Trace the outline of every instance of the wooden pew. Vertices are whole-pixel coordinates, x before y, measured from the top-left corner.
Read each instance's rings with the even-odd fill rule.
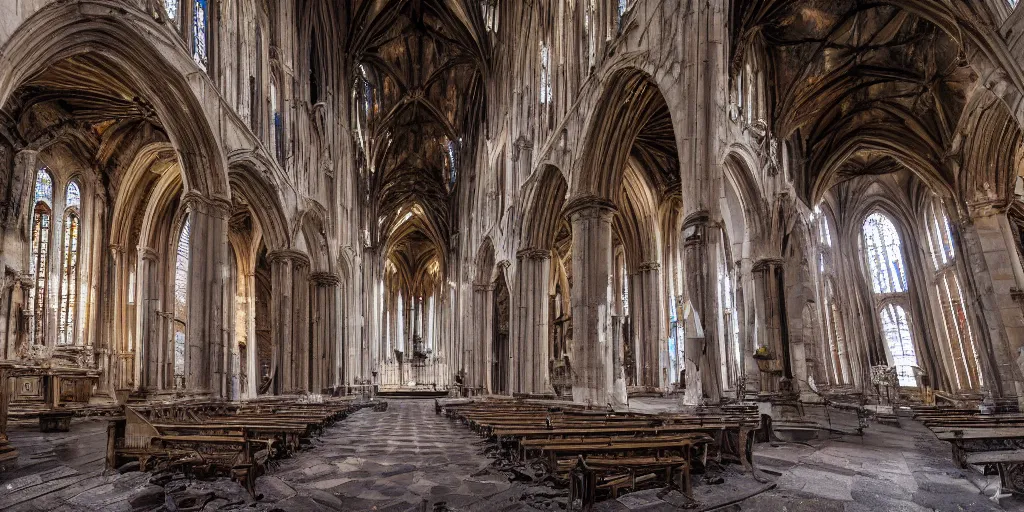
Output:
[[[1001,489],[998,494],[1005,496],[1001,491],[1008,491],[1015,494],[1024,494],[1024,415],[1018,413],[1004,414],[980,414],[976,411],[964,410],[923,413],[914,418],[921,420],[939,439],[951,443],[953,461],[961,468],[977,465],[996,469],[1000,475]]]

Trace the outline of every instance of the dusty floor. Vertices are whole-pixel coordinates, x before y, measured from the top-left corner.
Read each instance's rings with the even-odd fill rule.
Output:
[[[105,420],[75,420],[71,434],[39,434],[32,423],[15,424],[10,435],[22,454],[16,464],[0,468],[0,510],[185,510],[262,510],[441,511],[563,510],[566,492],[526,482],[498,464],[481,439],[463,427],[435,414],[431,400],[389,400],[391,407],[383,414],[364,409],[328,431],[312,449],[274,465],[256,484],[261,497],[255,504],[241,488],[229,481],[188,482],[181,478],[152,484],[148,473],[105,473],[102,460],[106,438]],[[1004,501],[1000,509],[980,491],[993,480],[965,474],[951,465],[948,448],[919,425],[906,421],[903,429],[872,425],[864,438],[846,436],[804,444],[757,445],[756,458],[764,484],[730,466],[715,473],[724,477],[724,483],[713,485],[696,476],[695,495],[701,505],[722,504],[776,486],[772,489],[722,510],[809,511],[953,511],[1023,510],[1022,501]],[[599,511],[676,510],[690,503],[678,493],[653,490],[636,493],[599,504]]]

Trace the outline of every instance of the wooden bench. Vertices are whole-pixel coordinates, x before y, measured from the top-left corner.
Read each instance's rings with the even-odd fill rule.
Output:
[[[950,411],[945,413],[918,414],[915,418],[920,420],[935,434],[938,439],[950,443],[954,462],[958,467],[983,466],[986,470],[994,468],[1000,476],[1001,487],[1000,496],[1003,490],[1018,494],[1024,494],[1024,415],[1017,413],[987,415],[979,414],[975,411]]]

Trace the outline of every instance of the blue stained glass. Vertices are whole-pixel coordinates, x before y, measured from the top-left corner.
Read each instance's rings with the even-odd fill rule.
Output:
[[[80,207],[81,202],[79,185],[75,181],[71,181],[68,185],[66,197],[66,207]]]
[[[53,189],[53,183],[52,178],[47,169],[43,168],[38,171],[35,186],[35,203],[44,202],[48,205],[52,205]]]
[[[208,62],[208,54],[207,49],[208,39],[207,35],[208,23],[207,0],[194,0],[193,25],[193,57],[195,62],[205,70]]]

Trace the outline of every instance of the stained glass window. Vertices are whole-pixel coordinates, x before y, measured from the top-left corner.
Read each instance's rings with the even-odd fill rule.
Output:
[[[595,10],[594,5],[594,0],[587,0],[584,10],[583,31],[584,43],[586,47],[587,63],[587,72],[596,64],[596,41],[591,28],[593,14]]]
[[[820,208],[816,208],[816,213],[818,216],[819,232],[820,242],[823,246],[830,247],[832,246],[832,240],[827,218],[821,211]]]
[[[886,216],[880,213],[873,213],[865,219],[863,234],[867,259],[873,287],[875,293],[901,293],[907,290],[905,267],[901,250],[901,240],[892,221]]]
[[[174,337],[174,372],[176,385],[180,387],[183,383],[185,372],[185,360],[186,330],[188,311],[188,289],[190,258],[190,219],[186,217],[180,232],[177,242],[175,269],[174,296],[175,300],[174,311],[175,324]]]
[[[169,19],[176,23],[178,19],[179,4],[179,0],[164,0],[164,5],[166,13]]]
[[[208,17],[207,4],[208,0],[194,0],[193,9],[193,56],[194,60],[202,69],[206,70],[208,62]]]
[[[279,163],[284,164],[283,131],[283,123],[278,104],[278,95],[275,81],[271,81],[270,88],[270,95],[271,109],[273,124],[273,142],[276,155]]]
[[[81,206],[80,187],[76,181],[71,181],[68,185],[66,195],[66,208],[77,208]]]
[[[452,187],[455,185],[457,178],[457,170],[456,147],[456,141],[448,140],[446,144],[447,159],[449,166],[449,186]]]
[[[893,359],[893,364],[897,369],[900,386],[917,386],[913,370],[917,365],[916,353],[911,338],[911,333],[906,313],[902,306],[894,304],[889,304],[881,309],[881,318],[882,330]]]
[[[624,20],[624,16],[627,9],[628,0],[618,0],[617,12],[618,16],[618,30],[621,32],[623,28]]]
[[[629,287],[629,277],[625,263],[621,269],[622,281],[622,288],[621,292],[622,310],[624,317],[629,317],[630,306]]]
[[[51,219],[53,196],[53,182],[52,177],[47,168],[42,168],[37,173],[35,185],[32,238],[32,251],[30,263],[30,271],[33,276],[34,284],[32,290],[33,318],[33,338],[38,343],[42,343],[44,336],[48,289],[47,269],[49,268]]]
[[[540,75],[539,100],[541,104],[547,104],[553,100],[552,95],[552,91],[550,67],[550,51],[548,45],[543,40],[540,44]]]
[[[958,269],[954,262],[955,254],[951,225],[941,201],[935,199],[930,206],[928,217],[925,224],[928,235],[933,264],[936,272],[935,281],[935,288],[948,341],[952,364],[952,376],[959,388],[964,390],[977,389],[982,385],[981,369],[971,327],[967,319],[966,306],[959,280]]]
[[[78,266],[80,219],[73,206],[69,206],[65,219],[63,244],[64,250],[62,260],[59,312],[59,323],[58,342],[63,345],[71,345],[76,343],[75,327],[78,308]]]
[[[37,175],[35,185],[35,193],[34,197],[36,203],[42,202],[52,206],[53,196],[53,184],[52,177],[47,169],[43,168],[37,172]]]

